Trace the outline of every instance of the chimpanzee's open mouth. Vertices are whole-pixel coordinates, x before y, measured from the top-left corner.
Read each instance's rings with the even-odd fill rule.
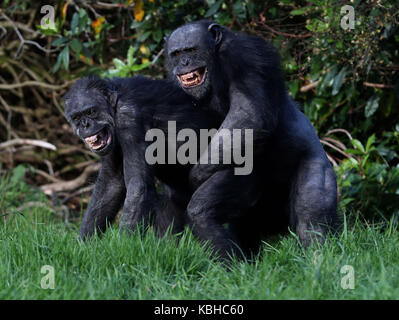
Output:
[[[202,84],[205,78],[207,70],[206,67],[201,67],[199,68],[191,71],[187,73],[178,75],[178,78],[181,84],[186,88],[194,87]]]
[[[106,127],[101,130],[95,134],[84,139],[85,141],[93,151],[99,151],[103,149],[110,144],[111,140],[111,135],[108,129]]]

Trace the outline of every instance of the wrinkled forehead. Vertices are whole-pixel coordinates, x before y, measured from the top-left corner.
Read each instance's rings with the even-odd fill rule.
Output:
[[[83,90],[76,90],[66,98],[65,103],[65,112],[78,112],[83,109],[90,107],[97,106],[99,102],[100,104],[106,101],[105,97],[96,90],[87,90],[89,89]]]
[[[174,31],[170,36],[167,43],[168,53],[169,54],[175,51],[178,51],[195,47],[199,45],[207,34],[206,30],[202,26],[193,24],[191,25],[186,25],[179,28]]]

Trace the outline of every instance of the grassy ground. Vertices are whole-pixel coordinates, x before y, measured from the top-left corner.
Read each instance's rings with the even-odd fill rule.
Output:
[[[24,210],[22,216],[14,208],[21,205],[20,201],[43,200],[40,195],[27,191],[26,186],[16,182],[0,180],[0,211],[8,216],[0,221],[0,299],[399,299],[399,233],[392,222],[370,227],[360,221],[356,221],[345,228],[340,236],[331,240],[319,251],[301,249],[293,235],[283,237],[264,244],[262,260],[258,258],[254,263],[234,263],[229,267],[210,260],[208,253],[189,233],[185,233],[179,244],[172,238],[159,240],[150,231],[144,238],[136,234],[131,237],[120,236],[117,229],[110,229],[102,239],[96,239],[85,245],[77,240],[77,226],[57,221],[51,212],[43,208],[32,208]],[[54,290],[41,288],[41,279],[49,273],[41,274],[41,269],[45,264],[54,267]],[[339,273],[344,265],[352,265],[354,272],[354,289],[343,289],[340,284],[348,273]],[[24,198],[20,200],[20,194],[24,194]]]

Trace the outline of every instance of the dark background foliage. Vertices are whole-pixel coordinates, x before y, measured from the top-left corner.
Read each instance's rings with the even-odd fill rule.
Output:
[[[27,183],[40,187],[51,198],[51,204],[64,218],[73,219],[69,212],[79,212],[88,201],[95,173],[98,169],[97,159],[73,135],[71,129],[64,119],[61,98],[74,80],[90,73],[111,77],[143,74],[153,77],[166,77],[163,62],[163,39],[175,28],[187,22],[205,18],[214,20],[234,30],[256,35],[272,42],[280,51],[288,90],[312,122],[338,175],[341,208],[353,210],[367,218],[399,216],[399,3],[395,0],[356,0],[350,1],[328,0],[296,1],[176,0],[84,1],[45,1],[7,0],[2,2],[0,16],[0,158],[3,179],[11,169],[14,178],[23,177]],[[355,8],[355,29],[344,30],[340,25],[343,15],[340,10],[347,3]],[[52,29],[42,28],[41,22],[46,13],[40,10],[46,4],[55,8],[54,25]],[[55,151],[43,147],[44,140],[58,147]],[[35,139],[40,146],[34,146],[24,139]],[[21,196],[14,201],[27,202],[21,190]]]

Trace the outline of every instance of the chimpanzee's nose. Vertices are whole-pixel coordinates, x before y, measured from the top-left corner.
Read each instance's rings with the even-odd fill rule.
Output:
[[[89,123],[88,119],[85,119],[85,118],[81,120],[81,123],[84,128],[86,128],[90,127],[90,121]]]
[[[182,57],[181,59],[181,63],[183,66],[187,66],[189,64],[190,60],[190,59],[186,57]]]

